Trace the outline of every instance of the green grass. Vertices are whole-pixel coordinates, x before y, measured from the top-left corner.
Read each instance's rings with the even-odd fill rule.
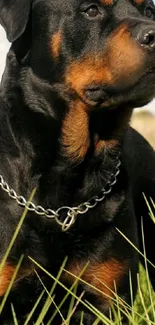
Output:
[[[129,319],[129,324],[139,325],[155,325],[155,293],[154,293],[149,280],[148,271],[148,263],[150,263],[147,259],[145,251],[145,245],[144,234],[143,239],[144,252],[139,252],[138,248],[134,247],[139,253],[144,256],[145,262],[145,269],[140,264],[139,270],[139,274],[137,274],[138,282],[138,292],[135,300],[133,303],[132,286],[132,279],[129,273],[130,283],[130,288],[132,304],[131,308],[117,296],[117,287],[113,294],[114,298],[112,300],[110,313],[111,319],[108,318],[87,301],[85,299],[84,292],[82,292],[80,296],[77,296],[77,288],[79,279],[84,282],[81,278],[88,265],[88,263],[80,273],[78,277],[74,275],[74,282],[69,289],[61,282],[61,275],[65,268],[67,257],[64,261],[58,273],[57,277],[55,277],[46,270],[34,260],[30,257],[31,262],[33,263],[37,270],[40,269],[49,277],[54,280],[53,285],[49,292],[36,271],[36,274],[43,288],[42,292],[32,308],[23,325],[29,325],[36,309],[42,300],[43,295],[45,299],[37,319],[34,325],[47,325],[54,324],[55,317],[58,312],[61,317],[62,321],[61,325],[69,325],[72,316],[80,303],[90,311],[94,313],[96,320],[92,325],[97,325],[101,320],[104,325],[122,325],[121,312]],[[7,259],[25,219],[27,211],[25,209],[5,255],[0,265],[0,270],[1,272],[7,260]],[[0,313],[2,312],[8,297],[10,291],[16,278],[19,269],[22,263],[23,257],[22,255],[15,270],[7,290],[0,305]],[[55,302],[56,289],[58,285],[64,288],[66,293],[63,298],[58,307]],[[144,198],[148,207],[150,216],[152,220],[152,227],[155,222],[154,212],[155,210],[155,204],[150,198],[148,201],[144,195]],[[70,303],[66,319],[65,320],[62,314],[63,306],[67,298],[70,298]],[[48,323],[44,323],[45,316],[52,304],[54,307],[54,311]],[[16,316],[16,312],[13,305],[11,305],[12,313],[12,318],[14,322],[14,325],[18,325],[18,321]],[[82,311],[79,325],[83,325],[83,320],[84,314]],[[119,233],[128,240],[118,229]],[[143,222],[142,224],[142,235],[143,233]],[[34,194],[34,192],[30,199],[31,200]]]

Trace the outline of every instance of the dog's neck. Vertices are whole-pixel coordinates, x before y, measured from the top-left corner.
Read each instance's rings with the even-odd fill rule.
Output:
[[[9,65],[3,77],[1,90],[2,98],[5,101],[3,113],[8,110],[5,121],[3,124],[9,134],[6,136],[4,148],[7,148],[7,153],[0,158],[6,161],[6,169],[9,170],[9,180],[4,168],[1,172],[4,178],[17,193],[28,198],[35,186],[37,187],[37,192],[35,198],[37,204],[54,209],[55,210],[63,206],[77,206],[100,193],[101,189],[105,187],[112,175],[116,171],[117,157],[123,146],[123,131],[128,123],[124,109],[119,111],[115,110],[100,112],[92,112],[89,115],[84,111],[82,102],[69,107],[64,99],[59,97],[57,93],[52,89],[50,85],[34,75],[31,69],[23,68],[22,73],[11,54]],[[101,221],[98,214],[92,214],[91,228],[104,221],[104,217]],[[121,169],[120,177],[126,178],[126,173]],[[119,188],[120,181],[118,179],[117,188],[121,192],[125,189]],[[5,137],[6,132],[4,129],[2,137]],[[117,208],[117,205],[114,198],[114,204]],[[112,202],[109,206],[113,207]]]
[[[40,174],[44,174],[45,187],[51,186],[51,178],[55,188],[62,186],[62,182],[72,183],[74,188],[87,187],[87,190],[94,195],[97,190],[106,183],[109,174],[113,169],[115,165],[115,159],[122,146],[124,129],[128,126],[128,120],[131,113],[123,108],[100,111],[87,112],[84,107],[84,104],[78,100],[71,101],[71,104],[68,106],[66,98],[62,98],[57,92],[55,87],[53,87],[35,75],[31,68],[19,67],[15,57],[11,51],[8,58],[9,64],[3,77],[2,86],[2,91],[7,98],[8,104],[11,108],[11,127],[17,142],[21,149],[27,151],[27,155],[32,159],[31,167]],[[91,181],[89,186],[84,186],[84,178],[88,178],[93,171],[96,179]],[[86,170],[88,175],[84,175]],[[11,79],[9,76],[11,71]]]

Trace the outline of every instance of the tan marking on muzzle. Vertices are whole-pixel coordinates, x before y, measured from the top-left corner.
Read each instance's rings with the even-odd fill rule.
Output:
[[[85,88],[91,85],[103,85],[107,86],[118,87],[124,89],[127,87],[132,86],[141,76],[144,64],[144,53],[140,46],[136,42],[132,37],[125,24],[116,30],[111,36],[107,42],[104,48],[102,53],[90,53],[86,55],[81,59],[72,62],[68,67],[66,71],[65,80],[67,86],[75,91],[84,99],[84,92]]]

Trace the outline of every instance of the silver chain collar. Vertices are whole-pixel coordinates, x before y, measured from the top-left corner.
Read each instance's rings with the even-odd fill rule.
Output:
[[[115,171],[116,172],[111,175],[111,180],[107,182],[106,186],[101,190],[100,195],[90,198],[90,200],[83,203],[76,207],[71,207],[65,206],[61,207],[55,211],[51,209],[46,209],[39,205],[35,205],[32,201],[27,201],[24,197],[17,194],[16,191],[9,187],[8,183],[4,181],[3,177],[4,176],[0,175],[0,185],[1,189],[8,193],[9,197],[16,201],[17,202],[19,206],[26,208],[28,211],[35,212],[37,215],[44,216],[48,219],[52,219],[56,221],[62,228],[62,232],[68,231],[70,227],[74,224],[76,220],[78,215],[82,215],[86,213],[91,209],[92,209],[105,199],[105,196],[111,193],[113,186],[116,184],[117,180],[117,176],[119,175],[121,162],[118,155]],[[65,217],[63,221],[62,222],[61,217],[64,212],[66,216]]]

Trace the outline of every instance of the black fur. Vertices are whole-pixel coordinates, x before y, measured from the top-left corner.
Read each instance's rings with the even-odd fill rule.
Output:
[[[155,227],[149,216],[142,192],[155,200],[155,153],[146,141],[135,131],[128,126],[133,107],[142,106],[151,100],[155,93],[155,81],[154,46],[149,38],[145,45],[142,35],[151,30],[155,35],[154,10],[153,2],[147,1],[139,5],[129,0],[120,0],[110,5],[93,1],[93,5],[99,5],[99,15],[95,18],[88,17],[86,12],[92,2],[76,0],[3,0],[0,5],[0,21],[6,30],[9,40],[13,43],[8,54],[6,66],[1,85],[0,98],[0,173],[14,190],[28,199],[34,187],[38,188],[34,198],[35,204],[54,209],[64,206],[76,206],[99,194],[102,187],[106,186],[111,174],[115,171],[116,159],[119,152],[121,161],[120,173],[115,186],[105,200],[84,215],[78,215],[76,223],[65,234],[55,221],[29,212],[7,261],[7,266],[16,266],[20,256],[24,253],[24,260],[1,317],[1,324],[13,325],[10,303],[13,303],[19,323],[23,323],[43,288],[33,270],[35,266],[28,257],[30,256],[44,267],[47,271],[56,276],[65,257],[68,256],[66,267],[71,270],[90,261],[88,269],[95,266],[99,268],[110,263],[109,274],[115,278],[117,265],[122,269],[122,275],[118,281],[116,276],[117,293],[130,305],[129,271],[131,271],[134,297],[137,289],[136,279],[139,257],[130,244],[118,233],[117,228],[142,250],[141,235],[141,217],[143,215],[147,256],[155,265],[154,245]],[[84,89],[79,92],[66,82],[67,69],[87,56],[88,60],[105,53],[108,48],[104,63],[113,77],[111,81],[103,81],[102,85],[97,84],[100,92],[94,93],[97,99],[86,98]],[[0,255],[2,260],[23,211],[4,191],[0,190]],[[78,119],[74,119],[72,131],[76,130],[76,138],[72,145],[79,141],[87,148],[83,155],[78,155],[74,148],[68,148],[74,153],[70,155],[63,138],[64,122],[69,114],[73,113],[78,101],[79,107],[84,106],[88,126],[88,145],[83,143],[83,131],[85,135],[85,120],[80,125]],[[108,316],[109,303],[90,287],[79,283],[79,293],[85,290],[84,297]],[[37,268],[39,274],[49,291],[52,286],[52,280]],[[78,324],[83,306],[79,305],[72,319],[72,324]],[[83,324],[93,324],[94,316],[86,309]],[[55,301],[58,305],[65,292],[57,285]],[[155,290],[155,270],[149,265],[150,277]],[[107,45],[110,38],[117,48],[111,60],[111,45]],[[72,281],[63,275],[61,280],[66,286],[70,286]],[[119,41],[115,37],[124,25],[125,29]],[[76,77],[81,79],[86,77],[86,71],[81,70]],[[3,269],[0,279],[7,281],[7,273]],[[54,310],[50,307],[45,323],[50,319]],[[35,314],[32,323],[36,318],[45,299],[45,294],[41,304]],[[146,17],[148,6],[152,11],[152,17]],[[53,35],[59,31],[58,39],[54,45]],[[137,65],[128,64],[132,55]],[[94,79],[90,79],[90,84],[84,86],[95,87]],[[123,40],[131,52],[126,55]],[[62,309],[65,318],[69,302]],[[87,277],[93,284],[93,276],[88,271]],[[61,324],[61,320],[57,317],[52,324]],[[0,291],[3,295],[6,289],[0,283]],[[97,150],[98,141],[102,141],[101,150]],[[121,75],[122,67],[124,58],[124,75]],[[85,113],[77,113],[80,119]],[[140,59],[136,62],[135,51]],[[104,271],[100,275],[104,280]],[[94,58],[94,65],[89,70],[97,64]],[[122,52],[118,54],[120,47]]]

